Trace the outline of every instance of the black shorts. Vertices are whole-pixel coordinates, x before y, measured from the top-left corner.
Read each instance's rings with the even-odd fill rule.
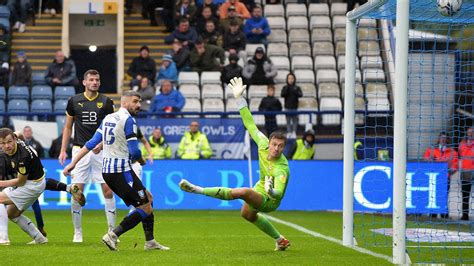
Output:
[[[141,181],[131,169],[130,171],[119,173],[102,173],[104,180],[113,192],[122,199],[127,206],[133,205],[135,207],[149,203],[149,200],[146,193],[146,189],[143,185]]]

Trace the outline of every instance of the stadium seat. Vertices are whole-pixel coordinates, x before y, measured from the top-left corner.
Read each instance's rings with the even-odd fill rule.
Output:
[[[387,98],[388,96],[388,90],[386,85],[385,84],[369,83],[368,83],[366,87],[366,98]]]
[[[232,90],[229,87],[225,86],[224,89],[224,99],[227,99],[235,97],[233,95],[233,94]],[[242,96],[245,98],[247,97],[245,91]]]
[[[378,40],[378,35],[376,29],[372,28],[358,28],[358,40],[363,41],[374,41]]]
[[[308,29],[308,21],[307,17],[303,16],[296,16],[292,17],[289,17],[287,23],[287,31],[289,31],[293,29]]]
[[[45,74],[46,73],[40,72],[33,72],[32,75],[32,85],[46,85]]]
[[[257,48],[262,48],[266,53],[266,49],[264,44],[247,44],[246,47],[245,52],[246,50],[247,57],[253,57]]]
[[[215,99],[203,99],[202,110],[204,112],[224,112],[224,101],[223,103],[222,99],[219,99],[213,98]],[[208,118],[213,117],[221,117],[218,115],[206,115],[204,116]]]
[[[336,48],[335,52],[336,56],[345,55],[346,48],[345,43],[345,41],[337,41],[336,44]]]
[[[53,107],[54,107],[54,112],[64,112],[66,111],[67,103],[69,101],[65,100],[56,100]]]
[[[329,16],[329,7],[327,3],[311,3],[309,6],[308,12],[308,16],[310,17],[318,15],[319,16]]]
[[[197,72],[185,72],[183,71],[179,73],[178,78],[178,83],[179,85],[184,84],[192,84],[199,85],[200,80],[199,77],[199,73]]]
[[[298,69],[307,69],[312,70],[313,68],[313,61],[311,57],[309,56],[293,56],[291,60],[291,67],[292,71],[294,71]]]
[[[286,79],[289,72],[290,71],[283,70],[279,70],[278,72],[277,70],[277,75],[274,79],[275,82],[278,83],[285,83],[286,85]]]
[[[11,86],[8,90],[8,98],[9,100],[16,99],[20,99],[29,100],[29,88],[25,86]]]
[[[334,55],[334,47],[332,42],[314,42],[313,45],[313,56],[315,57],[319,55]]]
[[[324,97],[320,99],[320,111],[342,111],[342,103],[339,97]],[[321,117],[321,124],[325,126],[337,126],[341,124],[341,115],[339,114],[322,114]]]
[[[335,42],[340,41],[345,41],[346,37],[346,29],[344,28],[337,28],[335,29],[334,30],[334,40]]]
[[[23,99],[12,99],[14,100],[9,100],[7,107],[7,112],[10,113],[14,112],[19,113],[23,113],[27,114],[29,111],[29,105],[27,100]],[[10,118],[13,118],[23,120],[27,120],[27,116],[26,115],[24,116],[10,116]]]
[[[239,100],[235,98],[230,98],[226,100],[225,111],[226,112],[239,112],[238,103]],[[237,115],[228,115],[229,118],[238,118],[241,116]]]
[[[296,42],[310,42],[310,37],[309,33],[307,29],[293,29],[289,31],[289,40],[288,38],[289,43]]]
[[[366,68],[383,68],[383,62],[381,56],[362,56],[361,59],[361,68],[362,70]]]
[[[5,5],[0,5],[0,16],[1,18],[5,18],[9,19],[10,17],[10,13],[11,15],[10,9]]]
[[[205,71],[201,73],[201,77],[200,82],[201,86],[205,84],[221,84],[221,72],[217,71]]]
[[[346,16],[341,16],[337,15],[339,16],[334,16],[332,19],[332,27],[333,29],[340,28],[345,28],[346,26]]]
[[[313,97],[315,98],[317,94],[316,91],[316,85],[315,87],[314,83],[299,83],[298,81],[298,85],[301,89],[303,94],[303,97]]]
[[[366,107],[365,101],[363,97],[356,97],[355,100],[355,111],[365,111]],[[355,115],[355,125],[359,126],[364,124],[365,122],[365,114],[357,113]]]
[[[221,85],[219,84],[206,84],[202,86],[201,94],[201,98],[203,99],[214,98],[223,99],[223,90]]]
[[[341,55],[337,57],[337,69],[338,71],[345,68],[345,55]],[[359,59],[356,55],[356,68],[359,68]]]
[[[251,99],[258,98],[262,98],[267,96],[267,87],[269,86],[263,85],[251,85],[248,89],[248,98]]]
[[[0,99],[0,111],[1,113],[5,113],[6,111],[5,101],[4,99]],[[6,116],[0,115],[0,126],[4,127],[4,121],[5,121],[4,117]]]
[[[265,5],[264,8],[264,16],[268,18],[269,17],[282,17],[286,14],[285,13],[283,5]]]
[[[390,111],[390,103],[387,97],[367,97],[367,111],[370,112],[376,112],[380,111],[383,112]],[[387,113],[378,114],[374,113],[376,114],[368,114],[369,117],[385,117],[390,115]]]
[[[290,48],[290,56],[292,57],[297,55],[310,56],[311,56],[311,47],[309,43],[305,42],[294,42],[296,43],[291,43]]]
[[[316,72],[316,82],[318,85],[322,83],[337,83],[338,79],[338,74],[336,70],[332,69],[318,69]]]
[[[286,9],[286,17],[299,16],[307,16],[307,8],[305,4],[287,4]]]
[[[288,48],[286,43],[269,43],[268,45],[268,49],[267,56],[271,57],[274,56],[288,56]]]
[[[314,83],[315,79],[313,70],[299,69],[294,71],[295,76],[298,83]]]
[[[287,35],[286,30],[278,29],[273,30],[272,28],[270,35],[267,37],[267,41],[270,43],[287,43]]]
[[[262,99],[263,98],[250,98],[249,107],[249,108],[252,113],[260,111],[258,110],[259,106]],[[263,126],[265,123],[264,115],[262,115],[252,114],[253,117],[256,125],[259,126]]]
[[[301,97],[303,98],[299,98],[298,107],[298,111],[318,111],[318,105],[317,101],[315,97]],[[300,125],[304,125],[309,124],[316,125],[317,123],[317,115],[315,114],[300,114],[298,124]]]
[[[377,24],[376,19],[364,18],[359,20],[359,27],[362,28],[362,27],[375,28],[377,27]]]
[[[333,41],[332,32],[330,29],[326,28],[316,28],[311,30],[311,42],[318,42],[326,41],[331,42]]]
[[[374,41],[361,41],[359,42],[359,46],[358,53],[359,57],[366,56],[379,56],[380,54],[380,48],[378,42]]]
[[[331,17],[337,16],[338,15],[345,16],[347,11],[347,3],[337,3],[333,2],[331,5],[331,12],[330,10]]]
[[[345,83],[345,69],[341,69],[340,71],[339,69],[339,81],[341,84]],[[359,69],[357,67],[356,72],[356,74],[355,79],[356,83],[361,83],[361,73]]]
[[[311,16],[310,19],[310,30],[312,30],[316,28],[325,28],[330,29],[331,27],[331,21],[329,17],[330,16]]]
[[[314,67],[315,71],[319,70],[320,69],[336,69],[336,60],[334,56],[330,55],[318,55],[320,56],[316,56],[314,62]]]
[[[367,84],[365,83],[374,82],[381,82],[381,83],[385,82],[385,73],[383,69],[379,68],[366,68],[362,70],[362,83]]]
[[[274,85],[275,89],[275,97],[279,97],[281,96],[281,92],[283,87],[286,86],[286,82],[284,83],[277,83]]]
[[[53,110],[51,100],[43,99],[36,99],[38,100],[33,100],[31,104],[31,112],[34,113],[48,114],[52,112]],[[33,118],[34,121],[47,121],[47,116],[38,115],[34,115]]]
[[[34,100],[41,99],[45,99],[52,100],[53,98],[52,89],[50,86],[44,85],[35,85],[32,87],[31,94],[31,99]]]
[[[286,30],[286,21],[284,17],[283,16],[281,17],[267,17],[268,22],[271,29],[274,30]]]
[[[198,99],[192,98],[190,99],[186,99],[186,101],[185,105],[182,110],[182,112],[200,112],[202,111],[201,106],[201,101]],[[198,115],[185,115],[182,117],[191,118],[195,118],[200,116]]]
[[[363,84],[357,83],[355,85],[355,96],[358,97],[364,97],[364,89],[362,85]],[[345,95],[345,83],[341,84],[341,98],[344,99]]]
[[[54,90],[54,99],[57,100],[68,100],[68,99],[76,94],[75,89],[73,86],[57,86]]]
[[[0,100],[5,100],[6,98],[6,91],[5,87],[1,86],[0,87]]]
[[[277,120],[277,125],[281,127],[282,126],[286,126],[286,115],[282,114],[276,116]],[[284,98],[280,97],[277,97],[280,101],[283,108],[283,110],[285,110],[284,105]]]
[[[339,84],[335,83],[322,83],[318,84],[318,99],[321,100],[321,98],[326,97],[340,97],[340,93]]]
[[[198,85],[192,84],[183,84],[179,86],[179,90],[181,93],[186,99],[186,100],[189,98],[200,99],[200,90]]]
[[[273,56],[269,58],[271,59],[271,60],[277,69],[278,70],[290,70],[290,62],[288,57],[286,56]]]

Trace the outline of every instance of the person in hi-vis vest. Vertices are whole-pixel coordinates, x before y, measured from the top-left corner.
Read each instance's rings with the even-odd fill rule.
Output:
[[[154,160],[161,159],[169,159],[172,157],[172,153],[171,148],[163,136],[160,128],[156,128],[148,139],[148,141],[150,145]],[[148,157],[148,153],[145,148],[145,147],[142,147],[142,153],[144,157]]]
[[[190,125],[190,130],[186,132],[183,136],[180,142],[177,152],[177,156],[182,159],[209,159],[212,155],[212,150],[210,146],[206,135],[199,131],[199,123],[196,121],[192,121]]]
[[[302,138],[296,140],[295,146],[293,148],[291,153],[290,151],[290,157],[294,160],[312,160],[315,153],[315,149],[314,145],[315,137],[313,130],[309,130],[304,133],[304,134]]]

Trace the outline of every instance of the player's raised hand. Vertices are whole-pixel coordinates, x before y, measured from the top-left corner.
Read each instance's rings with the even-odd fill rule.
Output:
[[[234,77],[230,82],[228,85],[228,86],[232,91],[235,98],[237,98],[241,97],[246,88],[246,85],[243,85],[243,82],[241,77]]]
[[[270,176],[265,176],[265,180],[264,187],[265,191],[270,195],[272,194],[273,188],[273,178]]]

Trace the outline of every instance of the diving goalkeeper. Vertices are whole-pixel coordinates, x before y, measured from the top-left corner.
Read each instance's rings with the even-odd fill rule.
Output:
[[[241,199],[246,201],[242,207],[241,212],[242,217],[253,224],[276,241],[276,251],[282,251],[290,246],[290,242],[283,236],[278,231],[265,216],[259,214],[259,212],[267,213],[276,210],[284,196],[289,176],[289,172],[288,161],[282,153],[286,144],[286,134],[276,131],[271,134],[268,139],[264,134],[257,129],[252,116],[242,95],[246,87],[242,83],[242,78],[233,78],[228,85],[237,99],[241,117],[246,128],[258,146],[260,173],[260,178],[253,188],[202,187],[195,185],[184,179],[180,181],[179,185],[182,190],[193,193],[200,194],[224,200],[228,200]]]

